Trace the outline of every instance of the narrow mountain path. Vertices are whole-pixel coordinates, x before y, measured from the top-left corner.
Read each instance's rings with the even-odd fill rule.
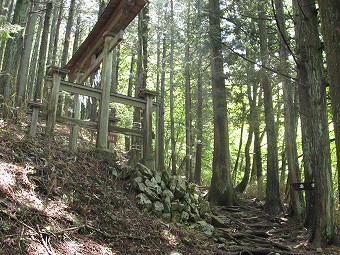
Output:
[[[290,219],[283,216],[276,216],[265,213],[263,208],[263,204],[256,199],[246,199],[244,203],[240,206],[220,207],[212,207],[213,214],[212,223],[215,227],[215,233],[214,240],[221,254],[230,255],[246,255],[250,254],[257,255],[276,254],[274,255],[303,254],[340,254],[340,249],[336,247],[328,247],[325,249],[316,249],[308,243],[308,232],[301,224],[294,222]]]

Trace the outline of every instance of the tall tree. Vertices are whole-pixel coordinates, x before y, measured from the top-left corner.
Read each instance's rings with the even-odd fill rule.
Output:
[[[34,101],[38,101],[43,99],[43,86],[44,82],[43,79],[45,74],[46,64],[47,53],[48,37],[50,25],[50,20],[52,9],[52,2],[48,2],[46,5],[45,15],[44,19],[43,30],[40,45],[39,51],[38,66],[38,70],[36,80],[36,84],[34,96]]]
[[[224,75],[221,34],[221,13],[219,0],[209,0],[209,32],[210,36],[211,58],[212,86],[213,105],[214,125],[214,144],[213,159],[211,184],[209,192],[209,199],[212,205],[233,205],[237,203],[237,198],[232,186],[231,177],[231,169],[229,143],[229,136],[225,84]]]
[[[340,94],[340,65],[339,61],[340,57],[340,44],[339,46],[340,38],[340,5],[339,1],[325,0],[318,0],[320,10],[322,29],[325,48],[326,54],[327,68],[330,85],[330,91],[332,107],[333,118],[335,139],[336,149],[337,167],[338,177],[338,196],[340,201],[340,100],[339,102]]]
[[[64,40],[63,49],[61,60],[61,66],[62,66],[66,65],[67,59],[68,61],[68,56],[70,48],[70,42],[72,29],[74,21],[74,17],[76,0],[71,0],[70,5],[66,28]]]
[[[57,35],[57,30],[56,32],[58,17],[58,12],[59,10],[58,3],[59,2],[55,1],[53,3],[53,10],[51,16],[52,16],[51,23],[49,38],[48,52],[47,55],[47,65],[52,65],[52,56],[54,45],[54,39]]]
[[[137,97],[141,89],[145,89],[146,87],[147,76],[148,68],[147,70],[148,60],[148,44],[149,22],[149,7],[147,4],[138,15],[138,29],[137,52],[137,66],[135,84],[135,96]],[[141,123],[141,109],[135,108],[133,119],[133,123]],[[134,162],[138,161],[140,157],[140,152],[139,154],[137,150],[133,150],[131,157],[131,161]],[[140,139],[136,137],[133,137],[132,145],[140,146]]]
[[[55,33],[53,42],[53,47],[51,59],[52,59],[51,63],[53,67],[55,65],[57,61],[56,60],[57,56],[58,44],[60,32],[60,29],[62,18],[64,6],[64,2],[65,1],[61,0],[59,5],[58,8],[58,17],[56,22]],[[50,42],[51,43],[52,45],[52,42]]]
[[[170,52],[169,61],[170,75],[169,79],[170,99],[170,126],[171,154],[171,164],[172,162],[171,173],[174,175],[178,174],[177,173],[176,158],[176,147],[175,130],[174,109],[174,49],[175,45],[174,34],[174,15],[173,0],[171,0],[170,3]]]
[[[26,100],[26,92],[28,76],[29,68],[29,63],[32,50],[32,47],[36,25],[37,17],[37,13],[36,11],[37,5],[35,2],[31,2],[30,10],[30,14],[29,14],[24,36],[24,43],[23,47],[19,66],[19,70],[16,83],[17,89],[16,102],[18,107],[22,106]]]
[[[250,74],[252,70],[250,64],[248,64],[247,67],[247,93],[249,104],[249,113],[247,118],[249,123],[248,136],[245,147],[245,164],[244,175],[241,181],[234,189],[238,192],[244,192],[248,184],[250,176],[251,168],[251,164],[250,149],[253,138],[254,130],[254,116],[256,108],[256,93],[254,98],[253,96],[251,87],[255,88],[254,87],[249,78]]]
[[[335,237],[334,213],[333,194],[333,187],[331,171],[330,146],[329,142],[328,121],[326,91],[326,83],[323,71],[323,62],[321,41],[319,37],[317,12],[314,0],[303,0],[298,2],[299,9],[303,18],[302,20],[304,41],[306,57],[306,66],[307,76],[303,78],[308,82],[307,86],[309,89],[308,94],[304,96],[310,97],[310,105],[311,109],[309,118],[311,119],[311,135],[313,143],[312,150],[312,157],[313,175],[315,183],[314,202],[314,208],[317,208],[313,214],[313,218],[311,218],[311,231],[310,240],[318,247],[328,243]]]
[[[271,84],[268,73],[266,69],[262,68],[261,75],[261,84],[263,89],[264,95],[265,117],[266,128],[267,138],[267,174],[266,195],[266,199],[265,206],[266,210],[270,212],[277,213],[281,212],[283,209],[280,196],[279,187],[278,162],[277,139],[274,116],[273,101],[273,96]],[[263,66],[268,66],[269,57],[268,42],[266,22],[265,5],[267,3],[266,0],[261,0],[259,3],[259,29],[260,39],[261,57],[261,61]]]
[[[185,80],[185,104],[186,140],[186,178],[191,181],[192,179],[192,154],[191,156],[192,148],[192,127],[191,104],[191,66],[190,53],[191,49],[190,44],[191,22],[190,18],[191,12],[191,1],[187,1],[186,28],[186,38],[185,55],[184,59],[185,63],[185,68],[184,72]]]
[[[159,135],[158,139],[159,157],[159,170],[161,171],[165,171],[164,142],[164,131],[165,109],[164,105],[165,97],[165,84],[166,66],[167,60],[166,62],[167,48],[167,42],[165,34],[163,34],[162,43],[162,51],[161,72],[160,83],[159,104]]]
[[[275,5],[272,0],[273,9],[278,29],[279,40],[280,62],[279,71],[285,76],[281,76],[283,89],[284,111],[284,126],[285,148],[288,165],[288,183],[290,184],[300,182],[300,178],[298,156],[296,143],[297,137],[295,124],[296,120],[294,104],[294,92],[291,80],[288,77],[290,68],[288,60],[289,54],[289,45],[287,32],[285,23],[285,19],[282,0],[275,0]],[[296,219],[301,220],[304,214],[304,200],[301,192],[294,191],[290,185],[289,193],[290,195],[290,212]]]
[[[303,24],[304,18],[303,12],[301,10],[300,1],[295,0],[293,3],[295,26],[295,32],[296,50],[297,74],[298,94],[301,125],[302,149],[303,153],[304,181],[310,183],[314,181],[313,172],[314,167],[313,158],[313,150],[312,125],[312,121],[311,117],[312,113],[310,91],[310,85],[306,79],[308,77],[307,62],[307,56],[305,44],[305,33]],[[305,201],[306,199],[306,213],[304,222],[304,226],[308,228],[311,224],[310,223],[313,218],[316,210],[314,208],[314,191],[306,191]]]
[[[14,91],[15,84],[20,56],[21,49],[23,46],[22,33],[18,33],[14,35],[14,39],[7,41],[6,47],[3,60],[2,73],[0,82],[2,85],[3,91],[0,91],[4,98],[4,116],[8,116],[10,111],[10,107],[12,107],[12,98]],[[29,0],[18,0],[15,6],[13,19],[12,23],[25,27],[25,23],[27,18],[27,14],[29,9]]]
[[[35,81],[37,65],[37,60],[38,58],[40,41],[43,27],[43,22],[44,20],[42,16],[38,16],[38,28],[36,34],[34,43],[33,50],[31,57],[29,72],[28,83],[28,92],[29,90],[28,97],[30,101],[32,101],[34,97],[34,90],[36,85]]]

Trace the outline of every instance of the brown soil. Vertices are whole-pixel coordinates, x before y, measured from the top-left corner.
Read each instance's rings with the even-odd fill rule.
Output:
[[[0,255],[31,254],[91,254],[95,255],[104,254],[202,254],[312,254],[316,251],[306,243],[307,233],[299,225],[291,223],[288,219],[270,216],[264,213],[261,204],[247,199],[244,205],[237,207],[217,207],[212,210],[228,224],[216,228],[216,235],[209,237],[200,232],[178,224],[168,223],[140,211],[136,205],[135,194],[130,190],[128,181],[116,180],[110,173],[110,166],[98,167],[98,162],[90,148],[94,146],[89,140],[81,139],[79,152],[71,153],[67,147],[67,130],[60,127],[53,141],[47,142],[40,134],[35,140],[27,135],[28,126],[22,123],[13,125],[0,120]],[[330,248],[322,250],[321,254],[340,254],[340,249]]]

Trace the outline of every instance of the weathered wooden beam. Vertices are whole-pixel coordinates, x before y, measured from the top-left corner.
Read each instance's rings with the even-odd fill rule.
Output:
[[[113,39],[112,35],[106,35],[105,40],[103,52],[103,62],[101,72],[101,83],[102,91],[99,108],[99,119],[97,137],[96,147],[99,149],[107,149],[107,140],[109,120],[110,108],[109,103],[110,105],[110,95],[112,70],[112,66],[113,52],[109,50],[109,46],[110,46]]]
[[[53,75],[53,83],[49,101],[48,105],[47,114],[46,129],[45,133],[49,140],[52,136],[54,128],[57,112],[57,107],[59,95],[61,79],[61,75],[60,72],[54,72]]]
[[[102,90],[98,88],[94,88],[83,85],[66,81],[61,81],[60,87],[60,91],[65,91],[70,93],[79,94],[96,98],[96,99],[100,99],[102,91]],[[124,95],[116,93],[110,93],[110,101],[113,102],[132,106],[140,108],[143,110],[145,109],[146,100],[139,98],[131,97]],[[156,101],[152,104],[157,107],[157,105]]]
[[[29,102],[29,106],[32,107],[32,116],[31,121],[30,130],[29,134],[33,137],[37,136],[36,135],[37,125],[38,121],[39,111],[42,107],[42,104],[37,102]]]
[[[101,95],[102,91],[101,89],[89,87],[84,85],[79,84],[66,81],[61,81],[60,87],[60,91],[63,91],[71,93],[78,94],[86,96],[93,97],[97,99],[99,99]]]
[[[158,95],[158,93],[144,89],[140,91],[139,96],[145,98],[146,102],[146,108],[143,114],[144,114],[143,120],[143,124],[145,131],[145,133],[143,145],[143,163],[148,167],[151,169],[155,169],[155,162],[154,158],[152,154],[152,143],[153,137],[152,128],[152,124],[153,98]]]
[[[80,84],[84,83],[91,75],[94,71],[98,69],[103,60],[103,52],[101,52],[99,56],[95,58],[95,59],[91,65],[85,70],[83,75],[79,81]],[[113,39],[110,44],[109,49],[110,51],[114,49],[113,48],[119,44],[119,42],[123,40],[123,37],[124,31],[122,30],[118,32],[118,33]]]
[[[115,126],[111,126],[110,128],[109,126],[109,132],[121,133],[121,134],[137,136],[138,137],[144,137],[144,131],[142,130],[137,130],[126,128],[119,127]]]
[[[104,41],[103,35],[106,32],[118,33],[120,30],[124,30],[130,23],[140,11],[147,2],[144,0],[136,0],[132,1],[122,0],[111,0],[90,33],[73,56],[65,67],[65,68],[70,70],[70,74],[69,77],[74,78],[77,72],[86,70],[91,64],[91,56],[94,54],[98,56],[103,51]]]

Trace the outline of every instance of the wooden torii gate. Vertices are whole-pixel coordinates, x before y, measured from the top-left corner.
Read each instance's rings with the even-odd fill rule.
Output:
[[[146,0],[111,0],[90,33],[64,68],[49,68],[47,81],[51,89],[47,110],[46,135],[52,136],[56,120],[68,124],[72,126],[70,142],[70,147],[73,151],[76,149],[79,126],[97,129],[97,138],[96,147],[101,150],[107,150],[107,143],[109,126],[110,102],[120,103],[133,106],[142,109],[144,114],[142,131],[125,128],[114,127],[110,127],[111,131],[143,137],[143,162],[149,167],[155,168],[155,163],[152,156],[152,111],[157,108],[157,104],[153,100],[157,93],[146,90],[142,90],[138,98],[132,97],[110,92],[111,84],[113,50],[123,38],[124,30],[141,10],[146,3]],[[79,95],[83,95],[96,98],[100,101],[99,110],[99,123],[80,120],[80,104]],[[57,109],[59,94],[60,90],[75,94],[75,99],[74,114],[73,118],[57,116]],[[96,71],[98,70],[101,64],[101,88],[94,88],[83,85],[86,80]],[[68,76],[68,81],[65,80],[66,76]]]

